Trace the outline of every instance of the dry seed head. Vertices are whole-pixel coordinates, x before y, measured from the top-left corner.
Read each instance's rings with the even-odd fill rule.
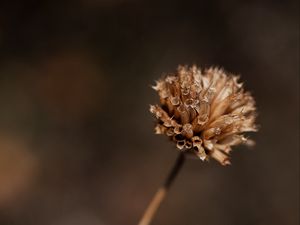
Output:
[[[249,92],[245,92],[243,88],[243,84],[238,82],[239,76],[227,75],[222,69],[214,68],[210,68],[202,72],[200,69],[195,66],[190,67],[184,66],[179,66],[176,74],[168,75],[157,81],[153,89],[158,92],[160,99],[160,105],[150,105],[150,111],[158,120],[154,131],[158,134],[165,134],[176,143],[177,148],[181,151],[194,154],[203,160],[207,160],[211,157],[219,161],[222,165],[226,165],[230,164],[228,155],[232,146],[241,144],[254,145],[253,140],[248,140],[242,135],[244,132],[257,131],[255,123],[256,113],[255,101]]]

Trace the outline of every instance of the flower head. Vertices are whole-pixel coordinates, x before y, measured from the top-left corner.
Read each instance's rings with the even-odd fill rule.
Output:
[[[211,157],[217,160],[223,165],[231,164],[228,157],[232,146],[244,143],[248,145],[254,145],[253,141],[246,138],[242,135],[244,132],[257,131],[255,123],[256,114],[255,101],[249,92],[245,92],[243,88],[243,84],[238,82],[239,77],[230,74],[226,74],[222,69],[214,68],[210,68],[202,72],[199,68],[195,67],[179,66],[176,73],[167,75],[163,78],[157,81],[153,89],[158,92],[160,99],[160,105],[150,105],[150,112],[154,114],[157,119],[155,130],[156,134],[163,134],[168,136],[172,141],[176,143],[177,148],[181,151],[194,154],[203,160],[207,160]]]

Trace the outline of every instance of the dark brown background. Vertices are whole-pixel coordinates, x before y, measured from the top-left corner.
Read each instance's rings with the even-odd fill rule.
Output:
[[[260,133],[250,135],[258,142],[253,150],[240,146],[232,154],[232,166],[224,168],[215,162],[188,161],[152,224],[169,225],[297,225],[299,221],[299,84],[299,50],[298,1],[187,1],[82,0],[78,1],[14,1],[0,3],[0,225],[125,225],[136,224],[147,204],[167,173],[177,155],[174,146],[163,137],[153,135],[153,119],[148,110],[148,105],[159,100],[150,86],[163,72],[173,72],[179,64],[197,64],[202,67],[218,65],[231,72],[241,74],[247,89],[251,90],[257,101],[259,115]]]

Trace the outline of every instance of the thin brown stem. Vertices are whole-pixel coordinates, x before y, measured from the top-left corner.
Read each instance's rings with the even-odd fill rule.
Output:
[[[183,153],[180,153],[173,167],[165,181],[162,187],[160,187],[154,196],[143,215],[143,216],[138,225],[149,225],[151,222],[156,212],[161,204],[176,177],[183,165],[185,157]]]

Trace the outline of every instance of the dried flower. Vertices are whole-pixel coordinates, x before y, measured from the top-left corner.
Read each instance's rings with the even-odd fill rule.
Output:
[[[248,145],[254,145],[253,141],[246,138],[242,135],[244,132],[257,131],[255,123],[256,114],[255,101],[249,92],[245,92],[243,88],[243,84],[238,82],[239,77],[229,74],[228,76],[222,69],[214,68],[210,68],[203,72],[195,66],[189,68],[186,66],[179,66],[176,74],[168,74],[163,78],[157,81],[153,89],[157,91],[159,95],[161,105],[150,105],[150,112],[154,114],[157,119],[157,124],[154,131],[158,134],[165,134],[174,142],[179,150],[188,153],[193,153],[202,160],[207,160],[211,157],[217,160],[223,165],[231,164],[228,156],[232,146],[244,143]]]

